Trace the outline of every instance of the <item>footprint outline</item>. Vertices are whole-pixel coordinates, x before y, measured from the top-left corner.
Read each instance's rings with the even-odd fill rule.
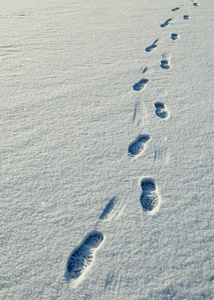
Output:
[[[149,81],[149,79],[143,78],[142,79],[138,81],[138,82],[133,85],[133,90],[140,92],[141,91],[145,88]]]
[[[163,28],[169,25],[172,20],[172,18],[167,19],[164,23],[163,23],[159,26]]]
[[[160,67],[163,69],[166,69],[167,70],[171,68],[170,61],[170,55],[167,55],[165,52],[162,56]]]
[[[179,35],[180,34],[172,33],[171,34],[171,38],[172,40],[176,40],[180,38]]]
[[[159,101],[156,101],[154,104],[155,108],[156,108],[155,112],[158,117],[162,119],[167,119],[169,116],[169,112],[166,107],[164,103]]]
[[[151,52],[155,50],[158,46],[157,43],[159,40],[160,39],[156,39],[151,45],[145,48],[146,53],[147,52]]]
[[[65,277],[69,280],[72,279],[76,279],[81,277],[91,266],[93,262],[95,255],[95,253],[98,249],[104,238],[103,234],[99,231],[95,230],[87,234],[86,236],[80,244],[73,250],[69,256],[68,260],[67,260]]]
[[[158,192],[158,190],[154,180],[152,178],[148,177],[143,177],[140,183],[142,191],[140,198],[140,202],[144,212],[151,215],[155,214],[159,209],[161,202],[161,198]]]
[[[146,134],[141,134],[129,145],[128,150],[128,155],[132,157],[139,157],[143,153],[146,148],[147,143],[149,142],[151,138],[150,135]]]

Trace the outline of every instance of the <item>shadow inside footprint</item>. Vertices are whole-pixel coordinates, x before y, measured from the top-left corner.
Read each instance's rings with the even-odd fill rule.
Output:
[[[73,251],[70,256],[67,263],[66,272],[66,276],[68,280],[77,278],[81,276],[87,268],[91,265],[95,251],[101,243],[103,239],[103,234],[98,231],[94,231],[89,234],[76,250]]]
[[[144,78],[140,80],[140,81],[133,85],[133,89],[136,91],[140,91],[143,90],[148,83],[149,81],[150,80]]]
[[[156,186],[154,180],[150,178],[143,178],[141,182],[142,194],[140,198],[140,202],[145,212],[150,212],[157,208],[159,204],[159,198],[158,194],[156,190]]]
[[[194,1],[193,6],[200,6],[200,4],[196,2],[195,3]]]
[[[145,148],[146,144],[150,139],[150,136],[146,134],[142,134],[144,135],[139,135],[137,139],[133,142],[130,145],[128,149],[128,154],[133,157],[136,156],[137,156],[143,152]]]
[[[156,111],[155,111],[157,116],[163,119],[167,118],[169,115],[168,111],[166,110],[165,105],[161,102],[155,102],[154,105],[156,109]]]

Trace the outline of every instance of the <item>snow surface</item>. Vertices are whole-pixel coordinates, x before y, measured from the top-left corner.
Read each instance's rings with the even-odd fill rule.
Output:
[[[214,299],[213,236],[213,197],[214,193],[213,174],[213,100],[214,56],[213,45],[214,11],[213,0],[200,0],[200,7],[192,0],[128,0],[108,1],[42,0],[32,1],[22,0],[1,1],[0,26],[1,88],[0,92],[1,110],[1,229],[1,299],[198,299]],[[85,269],[81,269],[82,275],[75,279],[69,278],[68,267],[74,256],[84,252],[86,248]],[[132,155],[128,150],[141,135],[149,136],[150,140],[137,145]],[[94,232],[102,237],[98,243],[90,244]],[[150,80],[144,84],[134,90],[134,85],[144,79]],[[172,39],[170,34],[178,34],[178,39]]]

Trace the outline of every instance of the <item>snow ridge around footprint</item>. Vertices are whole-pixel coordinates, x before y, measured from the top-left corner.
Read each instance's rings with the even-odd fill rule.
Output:
[[[160,197],[158,193],[157,188],[153,179],[145,177],[141,181],[141,185],[142,193],[140,198],[140,202],[143,208],[143,211],[151,215],[155,214],[159,209],[161,201]]]
[[[71,254],[68,260],[66,270],[66,275],[67,279],[75,279],[81,276],[91,265],[94,258],[94,254],[96,250],[97,250],[104,238],[102,233],[98,231],[92,231],[92,232],[88,234],[84,240]]]

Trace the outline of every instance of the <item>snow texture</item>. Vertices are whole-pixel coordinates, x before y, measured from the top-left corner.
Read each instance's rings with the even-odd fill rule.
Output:
[[[199,2],[188,0],[128,0],[108,1],[40,0],[36,1],[18,0],[1,0],[0,23],[1,40],[0,45],[1,71],[0,77],[1,133],[1,175],[0,180],[1,216],[1,280],[0,299],[70,299],[74,300],[91,299],[141,299],[214,299],[213,238],[213,204],[214,186],[213,131],[214,60],[213,45],[214,11],[213,0],[203,0]]]

